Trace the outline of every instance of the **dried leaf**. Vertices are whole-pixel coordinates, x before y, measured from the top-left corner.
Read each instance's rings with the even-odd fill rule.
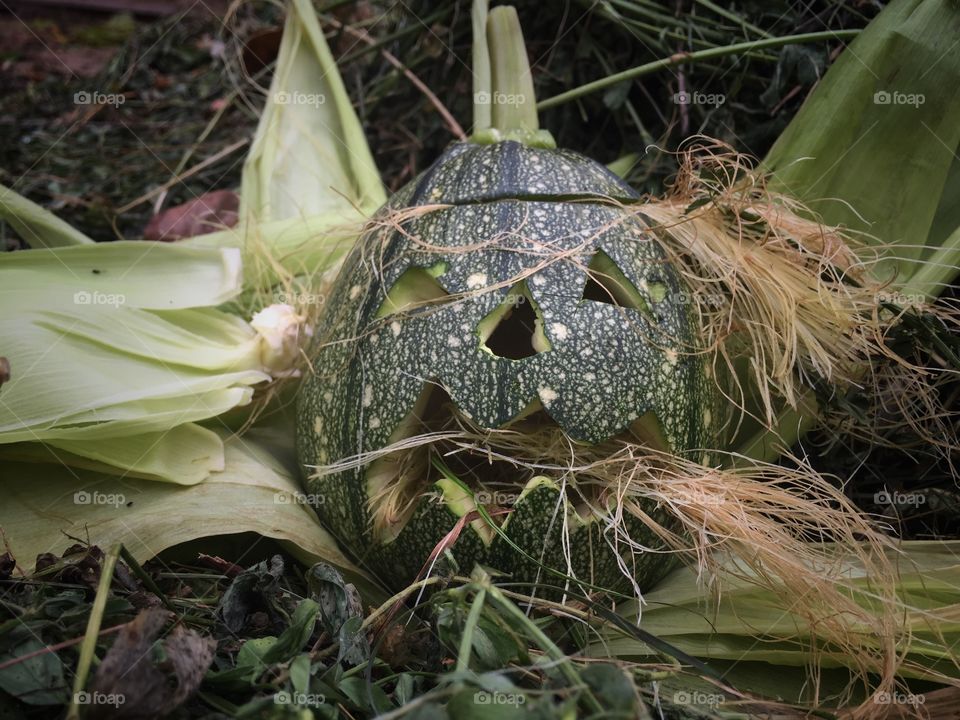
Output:
[[[179,625],[175,626],[163,644],[163,660],[155,659],[153,653],[154,644],[169,616],[167,611],[154,608],[143,611],[122,629],[98,668],[93,685],[93,698],[115,698],[118,702],[92,702],[90,717],[121,720],[148,719],[166,716],[180,705],[196,691],[213,659],[217,642]]]

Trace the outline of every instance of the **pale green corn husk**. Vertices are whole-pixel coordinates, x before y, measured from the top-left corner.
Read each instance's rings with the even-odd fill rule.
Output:
[[[348,561],[305,502],[295,471],[279,460],[293,441],[289,433],[253,432],[239,438],[223,432],[211,433],[224,443],[225,468],[198,485],[186,486],[157,482],[132,482],[108,474],[49,463],[3,461],[3,501],[0,519],[9,549],[24,570],[30,570],[38,553],[61,553],[79,538],[104,548],[121,541],[138,561],[147,561],[172,546],[200,538],[251,532],[282,541],[288,550],[307,564],[323,561],[338,566],[377,597],[371,582]]]
[[[237,227],[182,241],[194,247],[235,247],[243,250],[245,295],[236,306],[249,311],[280,300],[299,307],[323,302],[317,296],[325,284],[321,278],[334,274],[340,261],[356,240],[365,221],[386,199],[384,188],[359,121],[310,2],[296,0],[289,5],[275,71],[256,134],[243,168],[240,221]]]
[[[308,0],[294,0],[288,6],[288,14],[268,98],[251,148],[244,166],[241,217],[254,217],[260,222],[318,215],[341,214],[340,222],[354,221],[356,210],[373,211],[385,201],[385,195],[379,173],[312,5]]]
[[[51,213],[45,211],[39,206],[0,184],[0,219],[7,221],[23,240],[32,247],[59,247],[94,243],[91,239]]]
[[[960,96],[953,90],[960,85],[960,53],[956,44],[960,33],[960,10],[949,0],[895,0],[841,54],[767,156],[763,166],[772,173],[777,188],[805,202],[829,224],[845,226],[890,251],[890,261],[882,267],[885,277],[894,277],[896,285],[934,297],[954,275],[960,258],[960,159]]]
[[[196,424],[251,402],[253,386],[271,379],[262,366],[262,339],[245,321],[213,307],[233,298],[242,289],[239,250],[201,249],[165,244],[118,242],[15,252],[0,256],[0,353],[8,359],[12,377],[0,390],[0,450],[5,456],[34,457],[58,451],[103,464],[119,474],[193,484],[224,467],[222,440],[211,431]],[[28,446],[40,442],[47,450]]]
[[[793,608],[787,607],[736,560],[728,559],[726,571],[710,586],[690,568],[677,569],[645,597],[639,627],[689,655],[707,660],[710,666],[730,668],[728,676],[737,689],[758,691],[797,702],[803,673],[788,669],[816,664],[820,669],[845,668],[850,659],[818,644],[817,631]],[[955,684],[960,675],[960,546],[958,542],[904,542],[891,558],[897,567],[896,592],[902,607],[903,624],[897,650],[903,657],[899,677]],[[591,655],[643,658],[659,654],[647,645],[610,627],[603,632],[603,640],[591,645]],[[875,579],[865,573],[861,563],[854,556],[842,560],[844,584],[862,607],[871,607],[876,596]],[[850,627],[861,634],[863,644],[879,643],[874,627],[866,623]],[[636,622],[637,606],[633,603],[617,609],[619,614]]]
[[[135,477],[194,484],[224,467],[222,442],[211,430],[197,425],[251,401],[252,386],[270,379],[261,364],[263,342],[245,321],[257,309],[279,302],[315,311],[322,305],[322,275],[332,272],[354,241],[364,220],[386,198],[372,156],[312,7],[299,0],[291,4],[270,93],[244,169],[240,226],[169,245],[126,243],[95,245],[51,214],[6,189],[0,197],[0,213],[35,247],[88,243],[88,247],[17,252],[0,264],[0,344],[14,375],[0,396],[0,444],[18,443],[3,450],[8,456],[42,458],[88,464]],[[216,309],[216,305],[240,313],[243,319]],[[44,448],[21,445],[43,442]]]
[[[770,187],[803,201],[827,224],[844,227],[878,250],[884,259],[874,266],[875,276],[890,282],[889,295],[903,304],[936,298],[960,271],[960,96],[951,90],[960,84],[960,58],[955,41],[960,33],[960,8],[946,0],[896,0],[888,5],[836,60],[766,157],[761,169],[770,173]],[[811,391],[793,406],[784,408],[770,428],[761,428],[737,447],[744,457],[770,461],[805,435],[819,420],[821,411]]]

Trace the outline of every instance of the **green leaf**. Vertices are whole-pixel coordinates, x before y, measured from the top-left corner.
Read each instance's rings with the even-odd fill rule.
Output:
[[[493,692],[485,690],[477,690],[470,688],[457,693],[450,699],[447,708],[450,717],[466,720],[510,720],[527,716],[524,707],[526,699],[522,693],[513,693]]]
[[[285,629],[276,642],[263,656],[263,661],[272,664],[288,661],[302,650],[313,634],[320,608],[318,603],[310,599],[304,599],[298,605],[295,610],[289,626]]]
[[[169,310],[218,305],[231,299],[241,291],[242,271],[240,254],[235,248],[195,247],[178,243],[151,243],[139,241],[119,241],[110,243],[4,253],[0,258],[0,307],[9,312],[15,309],[102,310],[118,307],[154,310]],[[111,295],[116,302],[108,302]]]
[[[321,619],[327,633],[333,638],[337,638],[340,644],[339,659],[351,665],[359,665],[369,658],[369,649],[365,635],[361,631],[363,608],[358,592],[352,584],[345,582],[342,576],[335,568],[322,563],[311,567],[307,574],[308,582],[312,596],[317,598],[321,611]]]
[[[583,680],[592,688],[604,707],[615,713],[629,714],[629,718],[634,716],[637,696],[634,685],[621,668],[609,663],[595,663],[587,666],[581,673]]]
[[[358,707],[379,714],[387,712],[393,709],[393,705],[382,689],[376,684],[368,684],[364,678],[356,677],[346,677],[339,682],[338,689],[344,694]]]
[[[278,638],[271,636],[256,638],[246,640],[237,653],[236,662],[237,668],[249,669],[258,674],[264,670],[270,663],[264,659],[271,652],[278,642]]]
[[[297,656],[291,663],[289,669],[291,684],[295,692],[299,694],[307,694],[309,691],[311,672],[311,661],[309,653],[304,653]]]
[[[262,341],[251,325],[212,306],[234,298],[241,290],[240,253],[235,249],[192,248],[175,245],[119,242],[107,244],[20,251],[0,257],[0,347],[9,364],[11,377],[0,390],[0,451],[7,459],[54,461],[136,477],[186,484],[197,483],[224,466],[222,439],[196,424],[251,402],[253,385],[270,380],[261,364]]]
[[[64,678],[62,662],[55,652],[44,652],[0,670],[0,689],[26,703],[32,705],[49,705],[66,703],[68,697],[68,687]],[[5,638],[5,642],[0,645],[0,662],[27,655],[44,649],[45,645],[40,639],[23,633],[18,633],[13,637],[23,640],[10,646],[8,642],[14,638]]]

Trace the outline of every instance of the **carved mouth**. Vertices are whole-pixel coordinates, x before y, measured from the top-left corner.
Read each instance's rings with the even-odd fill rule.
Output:
[[[567,499],[579,517],[585,521],[605,513],[614,490],[589,475],[590,463],[609,457],[624,447],[641,445],[655,451],[669,451],[654,415],[649,413],[633,422],[626,430],[596,446],[571,438],[535,399],[520,414],[498,429],[479,428],[458,408],[444,388],[436,382],[426,382],[415,406],[392,435],[387,448],[395,448],[372,461],[365,475],[374,535],[381,543],[395,539],[422,501],[443,502],[471,509],[480,505],[502,523],[530,483],[547,478],[565,489]],[[482,520],[472,523],[484,541],[490,543],[496,532]],[[445,475],[437,466],[437,458],[459,482],[455,488],[444,482]],[[473,497],[465,497],[464,485]]]

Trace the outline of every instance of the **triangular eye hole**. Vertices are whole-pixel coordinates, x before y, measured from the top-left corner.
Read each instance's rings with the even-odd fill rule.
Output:
[[[409,267],[399,276],[388,292],[375,317],[381,318],[402,313],[438,303],[451,296],[436,278],[446,270],[446,263],[440,263],[429,268],[417,267]]]
[[[543,328],[543,318],[525,283],[521,282],[510,291],[501,303],[488,315],[479,322],[478,331],[482,348],[496,356],[514,360],[520,360],[551,349]]]
[[[593,256],[588,266],[587,271],[588,278],[582,294],[582,300],[606,303],[621,307],[630,308],[641,311],[649,317],[651,313],[649,305],[636,287],[624,274],[607,254],[598,249]]]

